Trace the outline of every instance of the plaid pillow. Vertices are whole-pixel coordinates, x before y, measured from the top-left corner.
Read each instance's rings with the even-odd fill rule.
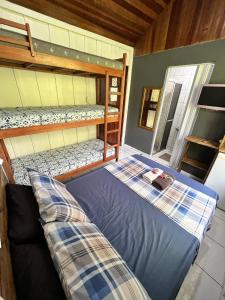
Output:
[[[54,263],[60,278],[66,295],[68,299],[84,299],[111,300],[115,299],[120,300],[124,299],[137,300],[150,299],[147,293],[141,284],[109,242],[93,223],[86,223],[52,222],[44,225],[44,230],[50,252]]]
[[[90,221],[78,203],[70,193],[69,193],[64,184],[46,175],[42,175],[35,171],[31,169],[27,169],[32,187],[39,206],[40,215],[44,222],[60,221],[83,222],[90,222]]]

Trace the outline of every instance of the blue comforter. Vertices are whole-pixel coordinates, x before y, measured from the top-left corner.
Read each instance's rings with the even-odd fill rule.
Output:
[[[186,274],[195,258],[199,247],[199,242],[197,238],[188,233],[156,208],[140,197],[103,168],[100,168],[84,175],[71,181],[66,184],[68,189],[75,197],[87,214],[93,223],[95,223],[127,263],[130,268],[142,283],[153,300],[164,300],[175,299]],[[136,158],[153,167],[159,167],[164,169],[174,176],[180,181],[217,199],[217,194],[212,190],[197,182],[142,156],[135,155]]]

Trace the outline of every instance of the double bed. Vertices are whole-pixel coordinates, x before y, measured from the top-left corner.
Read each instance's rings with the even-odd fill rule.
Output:
[[[152,300],[169,300],[175,299],[181,285],[190,267],[197,255],[200,244],[198,238],[188,232],[150,203],[145,200],[109,172],[104,168],[99,168],[74,179],[66,183],[67,189],[79,203],[91,221],[95,224],[121,256],[142,284]],[[31,187],[15,185],[7,185],[7,202],[9,217],[9,237],[13,270],[18,300],[23,299],[39,299],[47,300],[54,299],[66,299],[50,256],[49,252],[39,221],[38,208]],[[173,176],[179,181],[208,196],[217,200],[217,193],[200,183],[140,155],[135,155],[134,158],[153,168],[159,167]],[[26,222],[30,223],[30,229],[26,229]],[[19,230],[22,223],[24,228]]]

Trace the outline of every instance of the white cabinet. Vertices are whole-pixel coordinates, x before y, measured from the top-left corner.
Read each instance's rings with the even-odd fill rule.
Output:
[[[219,153],[217,157],[209,174],[205,183],[205,185],[210,187],[216,191],[219,195],[219,200],[217,205],[218,207],[219,208],[225,211],[225,154],[223,153]]]

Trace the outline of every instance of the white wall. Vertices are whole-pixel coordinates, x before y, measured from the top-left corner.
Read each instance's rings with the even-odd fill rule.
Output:
[[[51,74],[39,72],[20,70],[16,70],[12,68],[0,68],[1,95],[0,96],[0,107],[4,107],[48,105],[57,105],[95,103],[95,84],[94,80],[85,78]],[[82,29],[35,12],[4,0],[0,0],[0,17],[21,23],[30,23],[31,31],[33,37],[61,45],[70,47],[81,51],[100,56],[113,59],[121,58],[123,53],[128,53],[128,75],[125,107],[124,126],[122,140],[123,142],[126,129],[126,124],[128,105],[133,57],[133,48]],[[5,140],[7,148],[11,158],[17,157],[27,154],[62,146],[72,142],[77,142],[96,137],[96,127],[91,126],[89,127],[63,130],[55,132],[31,135],[31,136],[13,138]]]

